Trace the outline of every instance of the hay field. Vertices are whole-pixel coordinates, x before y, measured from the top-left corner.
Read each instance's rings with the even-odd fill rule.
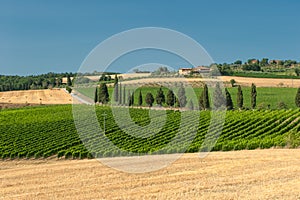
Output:
[[[51,89],[47,89],[43,90],[32,90],[16,91],[0,92],[0,103],[13,104],[72,104],[72,99],[71,95],[67,93],[64,89],[55,89],[49,90]]]
[[[129,174],[115,170],[103,165],[96,160],[59,160],[55,158],[48,160],[28,160],[0,161],[0,198],[5,199],[117,199],[294,199],[300,199],[300,149],[270,149],[264,150],[225,152],[212,152],[205,159],[200,159],[197,154],[187,154],[166,168],[155,172],[136,174]]]

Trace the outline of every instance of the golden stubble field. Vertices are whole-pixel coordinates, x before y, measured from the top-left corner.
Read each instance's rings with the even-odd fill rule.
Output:
[[[49,90],[51,89],[47,89],[43,90],[32,90],[14,91],[0,92],[0,103],[11,104],[72,104],[72,99],[71,95],[67,93],[64,89],[55,89]]]
[[[300,199],[300,149],[270,149],[264,150],[225,152],[212,152],[205,159],[200,159],[197,154],[186,154],[171,165],[161,170],[148,173],[132,174],[121,172],[103,165],[96,160],[58,160],[54,158],[46,160],[28,160],[0,161],[0,199],[7,199],[289,199],[293,200]]]

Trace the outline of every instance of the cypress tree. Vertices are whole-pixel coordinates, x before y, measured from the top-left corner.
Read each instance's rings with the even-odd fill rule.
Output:
[[[225,88],[226,102],[226,106],[227,110],[232,110],[233,108],[233,104],[231,96],[227,89],[228,88]]]
[[[94,103],[97,103],[98,101],[98,85],[95,90]]]
[[[131,95],[131,104],[133,107],[134,103],[134,90]]]
[[[166,104],[171,107],[174,106],[175,102],[175,96],[172,90],[169,89],[167,95]]]
[[[178,103],[179,107],[184,107],[186,105],[187,101],[185,93],[185,90],[182,84],[181,85],[178,91]]]
[[[161,86],[157,93],[156,98],[156,103],[160,106],[162,106],[163,103],[165,103],[165,96],[162,90],[162,88]]]
[[[150,107],[152,107],[154,100],[154,98],[152,94],[151,93],[147,93],[146,96],[145,100],[146,104]]]
[[[190,100],[188,104],[189,111],[190,110],[194,110],[194,105],[192,100]]]
[[[124,84],[123,89],[123,95],[122,100],[123,100],[122,104],[125,105],[126,105],[126,88]]]
[[[139,93],[139,98],[138,105],[141,106],[142,106],[143,101],[141,89]]]
[[[256,87],[252,82],[251,89],[251,106],[253,110],[256,106],[256,98],[257,94]]]
[[[221,87],[220,89],[220,84],[218,83],[216,83],[216,87],[214,93],[214,97],[213,102],[215,109],[219,109],[223,107],[225,107],[226,103],[225,102],[226,100],[223,93],[222,92]]]
[[[131,106],[132,104],[132,99],[131,94],[129,89],[127,92],[127,102],[128,106]]]
[[[205,92],[202,91],[199,97],[199,109],[201,110],[205,110],[205,108],[203,98],[203,93]]]
[[[240,85],[238,86],[237,101],[237,105],[239,109],[242,109],[243,107],[243,93]]]
[[[118,80],[117,74],[115,75],[114,84],[114,101],[117,102],[118,102],[119,95]]]
[[[295,103],[297,107],[300,107],[300,88],[298,88],[295,100]]]
[[[109,95],[107,87],[105,83],[102,83],[100,84],[99,93],[98,92],[99,96],[98,98],[100,103],[105,104],[109,102]]]
[[[69,74],[67,74],[67,86],[72,86],[72,82]]]
[[[121,105],[122,103],[122,87],[121,82],[119,86],[119,91],[118,104]]]
[[[204,87],[202,93],[200,94],[199,101],[199,108],[203,110],[206,110],[210,108],[210,104],[209,100],[208,89],[207,84],[204,84]]]

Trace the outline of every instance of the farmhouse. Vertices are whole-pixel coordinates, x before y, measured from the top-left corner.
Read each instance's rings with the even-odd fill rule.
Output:
[[[211,69],[207,67],[203,66],[197,66],[199,67],[191,68],[180,68],[179,70],[179,74],[182,75],[188,75],[192,73],[209,73]]]

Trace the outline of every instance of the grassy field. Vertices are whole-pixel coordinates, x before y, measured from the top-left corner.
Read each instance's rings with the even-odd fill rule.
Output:
[[[130,115],[134,123],[132,126],[129,122],[132,120],[126,118],[123,114],[127,108],[118,107],[118,111],[125,122],[126,126],[121,128],[116,123],[110,107],[96,106],[96,112],[100,126],[103,128],[104,121],[103,114],[106,113],[106,130],[105,135],[120,151],[110,147],[101,148],[107,144],[98,138],[100,133],[98,129],[95,130],[88,120],[79,126],[84,127],[86,137],[82,138],[77,132],[73,118],[71,105],[61,105],[59,106],[47,106],[27,108],[1,110],[0,115],[0,155],[3,159],[26,158],[46,158],[55,155],[59,157],[74,158],[108,157],[113,156],[123,155],[123,151],[135,153],[158,153],[197,152],[203,144],[211,119],[211,113],[208,111],[202,111],[199,118],[199,113],[192,111],[180,112],[166,111],[166,123],[162,124],[161,129],[153,135],[147,137],[143,137],[149,135],[149,131],[143,128],[152,121],[149,118],[149,110],[145,109],[130,109]],[[221,134],[213,150],[217,151],[221,150],[225,151],[234,150],[278,147],[293,146],[298,146],[300,129],[300,113],[298,109],[293,110],[257,111],[231,111],[227,112],[224,126]],[[134,130],[135,123],[139,126],[138,136],[134,136],[123,131],[126,130]],[[164,116],[159,113],[162,111],[152,111],[157,114],[152,120],[159,122],[163,122]],[[95,142],[99,145],[91,152],[86,149],[86,146],[92,146]],[[180,120],[183,114],[187,117],[188,122],[184,123]],[[196,135],[189,131],[196,126]],[[165,146],[172,141],[172,146]],[[158,129],[155,125],[152,129]],[[81,139],[85,141],[83,146]]]
[[[292,108],[292,109],[296,108],[295,102],[295,98],[297,90],[296,88],[277,88],[279,87],[273,88],[267,88],[261,87],[257,89],[257,108],[263,108],[267,109],[269,104],[271,109],[278,109],[278,102],[284,102],[288,108]],[[137,104],[138,100],[139,91],[141,90],[144,99],[148,92],[151,92],[155,98],[156,92],[157,94],[158,87],[140,87],[135,92],[135,104]],[[244,105],[246,108],[250,108],[250,104],[251,88],[249,87],[242,87],[244,98]],[[77,88],[76,90],[84,95],[88,97],[93,98],[94,92],[94,88]],[[228,89],[231,95],[235,107],[236,103],[237,91],[237,87],[229,88]],[[198,98],[201,92],[202,92],[202,88],[194,88],[195,93]],[[163,88],[164,94],[167,95],[168,88]],[[109,88],[110,97],[112,94],[113,88]],[[146,106],[145,102],[143,105]],[[127,96],[127,91],[126,94]]]

